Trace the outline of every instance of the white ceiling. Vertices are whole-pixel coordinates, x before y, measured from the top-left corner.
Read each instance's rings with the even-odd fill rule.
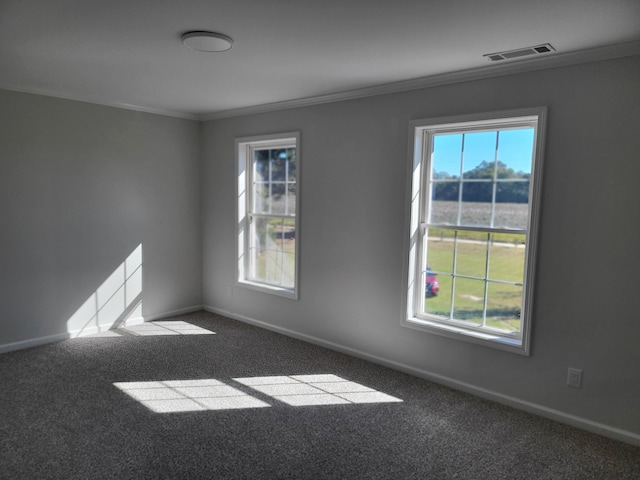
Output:
[[[587,50],[626,44],[626,51],[640,51],[640,0],[182,0],[0,0],[0,88],[45,94],[182,116],[216,116],[248,107],[356,91],[390,83],[480,69],[503,68],[484,59],[483,54],[551,43],[560,57]],[[202,53],[183,47],[179,35],[190,30],[213,30],[233,37],[233,49],[222,53]]]

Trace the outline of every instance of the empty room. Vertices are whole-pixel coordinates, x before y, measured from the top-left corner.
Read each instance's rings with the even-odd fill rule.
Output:
[[[630,0],[440,1],[147,0],[0,0],[0,479],[603,479],[640,479],[640,325],[637,305],[640,267],[640,2]]]

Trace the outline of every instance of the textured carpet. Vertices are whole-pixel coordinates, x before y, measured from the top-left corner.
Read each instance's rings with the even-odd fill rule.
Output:
[[[438,479],[640,479],[640,449],[503,406],[373,364],[216,315],[199,311],[107,337],[85,337],[0,355],[0,479]],[[314,383],[311,375],[332,375],[344,382]],[[201,335],[191,326],[201,327],[215,334]],[[260,385],[276,375],[276,387]],[[305,397],[317,387],[330,392]],[[281,387],[294,383],[290,398]],[[310,399],[320,405],[294,405]],[[198,411],[159,412],[184,408]]]

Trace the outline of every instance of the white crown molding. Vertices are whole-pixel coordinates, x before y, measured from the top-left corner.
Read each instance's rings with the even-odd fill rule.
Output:
[[[0,89],[20,93],[39,95],[56,98],[81,102],[110,107],[123,109],[152,114],[197,121],[202,119],[200,115],[184,112],[151,108],[142,106],[104,100],[87,96],[66,94],[51,90],[43,89],[28,89],[17,87],[12,85],[0,84]]]
[[[203,114],[199,118],[203,121],[257,114],[329,103],[387,94],[398,93],[439,86],[547,69],[556,68],[635,55],[640,55],[640,41],[563,53],[520,60],[507,61],[478,68],[435,75],[332,94],[284,101]]]
[[[117,102],[86,96],[67,94],[45,89],[26,89],[12,85],[0,85],[0,89],[22,93],[33,94],[106,106],[159,115],[191,120],[206,121],[264,113],[381,95],[406,92],[420,89],[535,71],[636,55],[640,55],[640,41],[636,41],[571,52],[546,55],[528,59],[512,60],[487,65],[483,67],[435,75],[325,95],[290,100],[201,114],[153,108]]]

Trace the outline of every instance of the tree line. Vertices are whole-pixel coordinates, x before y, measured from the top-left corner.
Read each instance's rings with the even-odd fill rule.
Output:
[[[498,161],[497,166],[497,178],[516,181],[497,182],[496,189],[496,203],[527,203],[529,196],[529,187],[530,173],[517,172],[502,162]],[[468,182],[465,180],[475,180],[480,179],[493,180],[494,174],[495,162],[482,161],[479,165],[463,174],[462,201],[467,202],[492,202],[493,182]],[[433,200],[459,201],[460,177],[444,172],[433,172],[434,186]]]

